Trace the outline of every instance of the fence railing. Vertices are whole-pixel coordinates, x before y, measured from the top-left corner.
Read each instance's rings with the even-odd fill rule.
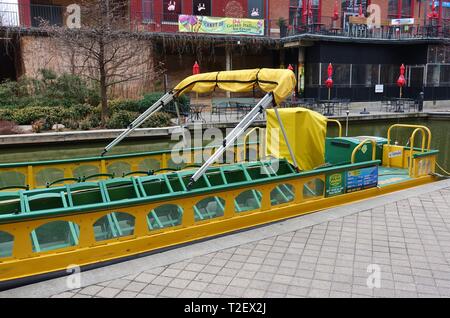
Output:
[[[404,25],[395,25],[391,24],[391,20],[382,20],[378,25],[372,24],[368,24],[366,18],[350,17],[344,21],[341,19],[335,20],[331,17],[326,17],[322,16],[320,21],[311,23],[299,23],[295,25],[290,25],[287,27],[286,36],[305,34],[309,34],[347,37],[356,38],[391,39],[393,40],[404,39],[424,38],[450,37],[450,26],[445,20],[439,25],[437,20],[430,21],[429,19],[425,25],[422,20],[420,25],[420,23]]]

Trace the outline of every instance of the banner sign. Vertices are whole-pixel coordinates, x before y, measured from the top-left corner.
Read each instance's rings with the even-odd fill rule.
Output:
[[[209,33],[222,34],[245,35],[255,35],[264,36],[264,20],[258,19],[233,18],[219,17],[196,16],[190,15],[179,15],[178,23],[179,25],[179,32]]]
[[[374,187],[378,186],[378,165],[373,167],[363,168],[362,169],[352,170],[347,172],[346,181],[346,192],[352,192]]]

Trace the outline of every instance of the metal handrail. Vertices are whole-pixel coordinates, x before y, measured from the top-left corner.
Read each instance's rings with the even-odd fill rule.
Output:
[[[339,137],[342,137],[342,124],[340,123],[341,122],[335,119],[327,119],[327,122],[334,122],[338,125],[339,131]]]
[[[390,139],[391,134],[391,130],[396,127],[403,128],[420,128],[426,131],[428,136],[427,150],[429,150],[431,146],[431,137],[432,137],[430,129],[427,127],[422,125],[404,124],[394,124],[389,127],[387,135],[387,145],[390,146],[391,144],[391,137]]]
[[[377,144],[375,140],[367,138],[358,144],[354,149],[351,156],[351,162],[352,164],[355,163],[355,159],[357,151],[364,145],[368,142],[370,142],[372,145],[372,160],[373,162],[376,158],[376,148]]]

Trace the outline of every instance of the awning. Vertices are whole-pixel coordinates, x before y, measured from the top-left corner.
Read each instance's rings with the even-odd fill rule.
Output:
[[[216,88],[231,92],[247,92],[252,91],[254,87],[258,87],[265,92],[273,92],[276,103],[278,104],[293,93],[296,83],[296,79],[294,74],[291,70],[283,69],[275,69],[264,68],[260,69],[255,69],[217,72],[204,73],[190,76],[178,84],[174,89],[177,95],[181,95],[191,91],[199,93],[205,93],[212,92]]]

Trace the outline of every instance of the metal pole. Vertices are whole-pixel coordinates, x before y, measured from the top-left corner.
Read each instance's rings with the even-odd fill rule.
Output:
[[[128,129],[123,132],[115,139],[109,144],[105,147],[103,152],[101,156],[105,155],[108,151],[129,135],[144,122],[152,115],[159,110],[164,106],[173,100],[174,96],[174,92],[169,92],[164,95],[155,103],[131,123],[128,127]]]
[[[294,165],[297,170],[299,169],[296,161],[295,156],[292,149],[288,139],[287,134],[278,111],[277,107],[274,107],[274,110],[281,129],[287,146],[292,160]]]
[[[188,191],[194,183],[206,172],[210,165],[214,163],[225,151],[229,146],[233,145],[237,138],[245,132],[245,131],[251,124],[273,101],[273,94],[268,92],[259,102],[223,140],[223,143],[205,163],[195,172],[191,178],[187,187]]]
[[[348,132],[349,116],[349,110],[347,110],[346,113],[347,117],[346,118],[346,131],[345,135],[346,137],[348,136]]]

